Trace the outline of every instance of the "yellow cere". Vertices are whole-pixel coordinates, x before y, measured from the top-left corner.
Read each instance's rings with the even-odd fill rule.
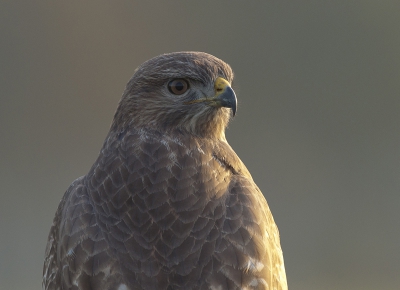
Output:
[[[227,86],[230,86],[230,83],[228,81],[221,77],[218,77],[215,82],[214,85],[215,90],[217,94],[217,95],[223,92]]]

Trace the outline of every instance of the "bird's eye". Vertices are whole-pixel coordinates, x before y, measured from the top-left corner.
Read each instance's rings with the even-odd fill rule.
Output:
[[[183,79],[177,79],[170,81],[168,84],[168,88],[170,92],[176,95],[180,95],[184,93],[189,89],[189,85],[187,81]]]

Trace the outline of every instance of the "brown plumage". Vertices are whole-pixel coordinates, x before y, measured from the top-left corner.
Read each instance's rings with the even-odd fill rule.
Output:
[[[43,285],[45,289],[108,289],[125,290],[146,289],[287,289],[285,272],[278,230],[266,201],[245,166],[226,141],[224,132],[231,116],[236,111],[236,98],[230,86],[234,75],[228,64],[208,54],[197,52],[181,52],[161,55],[146,62],[137,69],[128,84],[118,107],[109,133],[98,157],[88,174],[74,181],[64,195],[59,206],[49,235],[44,266]]]

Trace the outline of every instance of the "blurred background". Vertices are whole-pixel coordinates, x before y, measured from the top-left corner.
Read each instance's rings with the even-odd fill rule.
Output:
[[[65,190],[74,179],[87,173],[99,152],[121,95],[135,68],[147,59],[166,52],[192,50],[209,52],[229,63],[237,74],[234,85],[239,101],[238,113],[227,131],[227,139],[249,169],[268,201],[280,230],[288,280],[290,289],[350,289],[400,289],[400,5],[399,1],[348,0],[344,1],[71,1],[4,1],[0,2],[0,183],[0,289],[41,289],[42,267],[47,236],[58,204]]]

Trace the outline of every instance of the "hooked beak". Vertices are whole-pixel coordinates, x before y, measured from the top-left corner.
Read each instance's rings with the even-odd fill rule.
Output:
[[[214,87],[216,94],[214,98],[216,106],[223,107],[231,108],[232,110],[233,116],[235,116],[237,107],[237,99],[235,93],[231,87],[229,82],[223,78],[219,77],[218,77],[214,83]]]
[[[215,95],[210,98],[204,98],[191,101],[185,104],[191,104],[196,103],[205,102],[209,105],[217,108],[224,107],[231,108],[233,116],[235,116],[237,108],[237,99],[235,93],[231,87],[229,82],[222,77],[218,77],[214,84]]]

